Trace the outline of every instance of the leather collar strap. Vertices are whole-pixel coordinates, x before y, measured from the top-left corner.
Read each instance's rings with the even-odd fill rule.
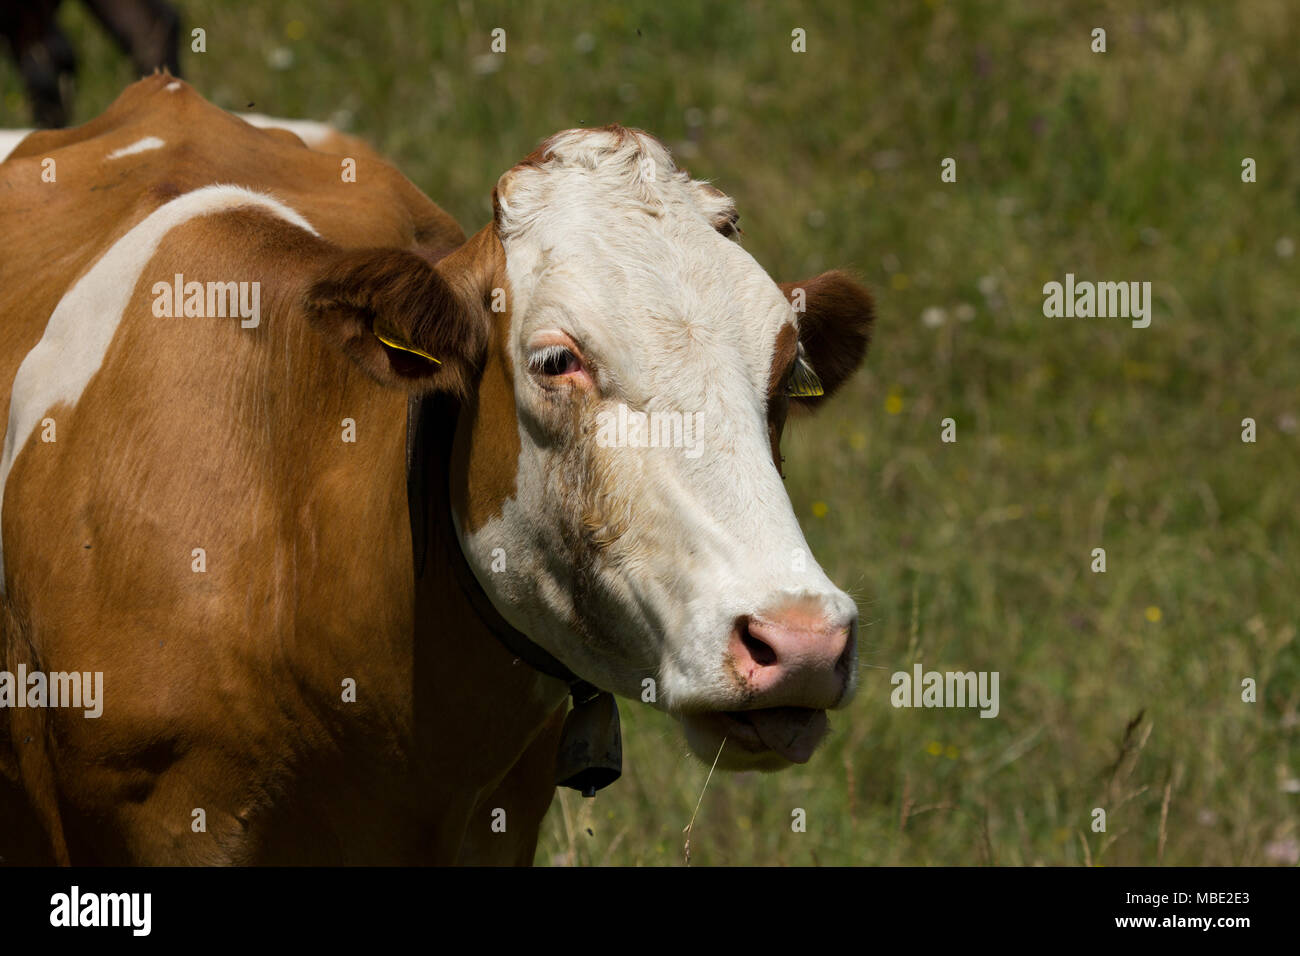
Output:
[[[439,525],[444,529],[443,559],[447,561],[459,586],[477,616],[506,649],[539,672],[567,683],[574,707],[566,719],[557,756],[556,783],[591,796],[621,776],[621,735],[616,702],[612,695],[579,678],[561,662],[508,623],[492,605],[461,551],[451,518],[448,470],[458,408],[455,401],[439,394],[408,399],[406,446],[407,491],[416,584],[424,576],[429,548],[429,507],[441,509]]]

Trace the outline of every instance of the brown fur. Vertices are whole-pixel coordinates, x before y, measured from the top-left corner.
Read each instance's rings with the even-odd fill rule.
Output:
[[[783,464],[784,459],[781,453],[781,439],[789,407],[789,398],[785,393],[797,354],[798,336],[794,324],[785,324],[779,331],[775,342],[772,362],[769,372],[767,403],[768,427],[773,458],[779,474],[784,477]]]
[[[480,370],[490,328],[478,309],[465,307],[440,274],[425,258],[412,252],[391,248],[341,252],[318,273],[305,297],[304,306],[311,322],[376,381],[390,385],[404,385],[418,391],[443,390],[462,398],[468,397]],[[401,332],[403,340],[438,358],[438,365],[416,354],[387,346],[374,336],[373,324],[380,315]]]
[[[215,181],[269,192],[304,215],[322,233],[319,240],[253,207],[199,218],[173,229],[143,273],[102,366],[74,407],[55,405],[58,442],[28,441],[10,474],[3,511],[7,581],[0,654],[4,667],[104,671],[105,713],[96,721],[66,709],[0,710],[0,858],[80,863],[346,863],[527,862],[554,786],[545,771],[564,686],[516,664],[478,619],[433,547],[423,587],[414,588],[404,482],[406,393],[415,387],[467,391],[484,357],[488,325],[464,290],[479,285],[475,257],[435,259],[464,240],[457,225],[392,168],[362,155],[356,184],[340,181],[338,158],[307,150],[293,138],[257,130],[203,101],[190,88],[165,92],[168,76],[131,85],[104,115],[75,130],[32,135],[0,169],[0,377],[9,382],[64,292],[122,233],[167,199]],[[262,324],[248,331],[231,319],[154,319],[149,287],[177,271],[196,281],[240,279],[262,282]],[[378,309],[449,360],[442,370],[397,374],[385,353],[355,342],[367,315]],[[150,134],[166,147],[105,163],[105,154]],[[507,833],[486,835],[491,807],[500,805],[510,817]],[[10,828],[10,811],[39,822],[40,840]],[[58,184],[40,182],[40,159],[57,159]],[[455,545],[434,508],[436,549]],[[194,547],[207,550],[207,573],[190,570]],[[340,441],[343,418],[356,421],[357,444]],[[340,700],[345,677],[357,681],[357,703]],[[196,807],[206,811],[207,832],[191,829]],[[8,391],[0,393],[0,420],[7,420]]]
[[[823,384],[825,395],[817,398],[793,398],[792,406],[812,408],[831,396],[860,366],[868,348],[874,316],[874,307],[870,293],[843,271],[833,270],[808,280],[779,284],[787,298],[793,298],[795,288],[805,290],[806,309],[799,317],[799,340],[804,347],[807,358]]]
[[[474,532],[500,513],[505,501],[514,495],[520,445],[508,336],[511,323],[510,290],[505,271],[505,256],[495,226],[489,226],[470,239],[463,249],[449,256],[442,265],[455,275],[471,278],[461,295],[466,299],[487,294],[482,306],[483,319],[490,325],[490,338],[476,390],[463,405],[453,455],[453,472],[466,478],[452,487],[453,505],[462,518],[466,532]],[[490,313],[492,289],[504,289],[507,308],[501,313]]]

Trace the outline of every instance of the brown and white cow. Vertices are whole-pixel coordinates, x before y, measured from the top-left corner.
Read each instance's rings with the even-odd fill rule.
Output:
[[[135,83],[101,117],[77,129],[32,133],[0,165],[0,379],[6,435],[0,464],[1,670],[29,706],[0,706],[0,854],[11,860],[147,863],[530,862],[550,799],[568,688],[503,648],[486,616],[498,616],[590,684],[680,715],[693,751],[726,767],[772,769],[807,760],[855,686],[855,606],[808,554],[780,477],[780,435],[789,405],[814,406],[856,368],[865,350],[872,308],[866,292],[837,272],[779,287],[734,240],[736,213],[728,197],[682,173],[652,136],[618,127],[561,132],[497,182],[494,221],[467,240],[453,220],[359,142],[324,132],[313,150],[289,131],[255,128],[165,74]],[[430,493],[407,500],[407,413],[411,394],[427,396],[434,411]],[[32,697],[19,674],[103,674],[99,716]],[[453,569],[466,563],[491,604],[476,603]],[[355,182],[342,175],[343,154],[356,161]]]

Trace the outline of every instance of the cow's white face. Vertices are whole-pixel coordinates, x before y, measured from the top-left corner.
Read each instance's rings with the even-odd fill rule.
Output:
[[[645,134],[615,129],[567,132],[551,139],[539,158],[510,170],[498,184],[497,221],[508,283],[496,357],[513,394],[516,436],[502,442],[491,467],[511,470],[494,482],[508,489],[484,521],[457,516],[464,548],[485,590],[506,618],[584,678],[601,687],[682,715],[693,750],[711,760],[726,736],[722,766],[772,768],[807,759],[826,731],[825,710],[843,705],[854,691],[856,607],[810,556],[775,463],[784,417],[801,313],[751,256],[727,236],[736,218],[730,199],[675,170],[664,147]],[[850,370],[861,356],[870,309],[866,293],[836,276],[808,283],[810,296],[822,291],[820,349],[843,346]],[[832,331],[835,308],[855,310],[846,346]]]

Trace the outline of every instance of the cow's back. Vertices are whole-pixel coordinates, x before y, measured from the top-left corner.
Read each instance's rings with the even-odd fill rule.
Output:
[[[323,149],[349,148],[350,157],[309,149],[296,135],[280,129],[255,127],[209,103],[181,81],[160,73],[132,85],[100,116],[77,128],[32,132],[0,165],[0,383],[10,383],[18,365],[39,339],[51,314],[66,290],[113,242],[163,202],[212,183],[237,185],[272,194],[303,214],[325,238],[347,247],[390,245],[450,249],[465,239],[456,222],[358,140],[335,134],[319,144]],[[355,182],[344,180],[342,159],[356,160]],[[9,393],[0,387],[0,421],[7,421]]]

